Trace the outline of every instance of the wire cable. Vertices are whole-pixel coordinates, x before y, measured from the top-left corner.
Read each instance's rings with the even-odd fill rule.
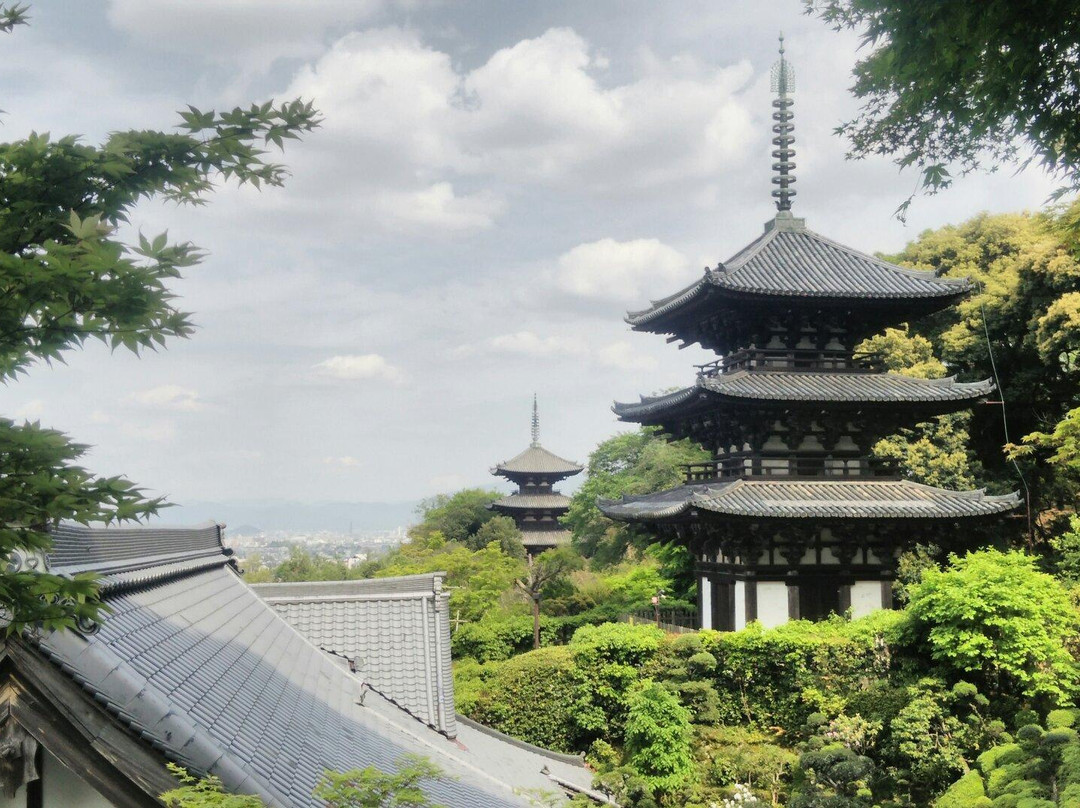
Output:
[[[1008,422],[1005,392],[1001,384],[995,359],[985,311],[985,305],[982,298],[985,288],[980,280],[979,285],[980,298],[979,304],[986,344],[995,385],[999,393],[1004,435],[1006,444],[1011,444]],[[1025,494],[1026,515],[1028,530],[1028,549],[1032,552],[1034,543],[1034,528],[1032,518],[1030,489],[1021,468],[1014,457],[1009,457],[1010,460],[1023,487]]]

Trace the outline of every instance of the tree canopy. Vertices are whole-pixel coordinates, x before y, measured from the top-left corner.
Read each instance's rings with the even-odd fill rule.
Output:
[[[805,0],[806,9],[836,28],[859,31],[867,52],[854,67],[853,95],[864,103],[859,114],[837,129],[850,141],[850,156],[889,155],[902,167],[915,166],[921,174],[923,187],[931,192],[947,187],[955,175],[1010,163],[1036,161],[1063,183],[1062,192],[1080,191],[1080,7],[1069,0],[983,0],[977,3],[920,0]]]

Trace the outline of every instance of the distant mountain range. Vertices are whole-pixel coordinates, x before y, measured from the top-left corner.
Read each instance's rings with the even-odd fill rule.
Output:
[[[224,523],[231,528],[230,532],[243,533],[285,531],[331,531],[344,534],[388,530],[406,526],[416,521],[415,511],[418,502],[383,503],[379,502],[336,502],[315,504],[294,502],[221,502],[191,501],[164,509],[157,521],[158,524],[193,524],[211,520]]]

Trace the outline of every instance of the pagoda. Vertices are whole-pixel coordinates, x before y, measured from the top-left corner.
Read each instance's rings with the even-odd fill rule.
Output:
[[[780,59],[772,69],[775,216],[757,239],[686,288],[626,317],[633,330],[668,335],[668,342],[697,343],[720,357],[699,369],[695,382],[684,390],[613,406],[619,420],[658,427],[671,439],[689,438],[714,453],[712,461],[687,467],[685,485],[651,494],[600,502],[601,510],[612,519],[645,525],[662,538],[685,544],[694,555],[701,627],[736,631],[755,619],[768,627],[793,619],[817,619],[850,610],[856,616],[893,605],[892,585],[898,553],[920,541],[960,550],[989,518],[1019,505],[1019,495],[990,496],[984,490],[954,491],[918,484],[872,454],[874,443],[902,428],[972,406],[995,388],[990,380],[965,383],[954,378],[922,379],[886,371],[880,356],[858,352],[857,345],[882,330],[952,306],[971,290],[972,282],[904,268],[857,251],[815,233],[791,213],[794,177],[791,96],[793,77],[781,40]]]
[[[491,470],[492,474],[504,477],[518,486],[518,491],[491,504],[492,509],[512,517],[522,534],[522,541],[530,557],[557,546],[570,543],[570,533],[557,520],[568,511],[570,500],[553,489],[555,483],[580,473],[584,467],[555,455],[540,445],[538,405],[534,395],[532,421],[532,440],[530,446],[510,460],[501,463]]]

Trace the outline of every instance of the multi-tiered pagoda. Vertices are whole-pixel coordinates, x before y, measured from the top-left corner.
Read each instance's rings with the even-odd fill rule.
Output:
[[[984,518],[1015,508],[1019,497],[935,488],[906,479],[898,468],[871,456],[874,443],[902,428],[969,407],[994,389],[991,380],[963,384],[954,378],[922,379],[885,371],[879,356],[856,352],[861,341],[885,329],[951,306],[971,290],[971,282],[903,268],[836,243],[812,231],[791,214],[794,177],[791,101],[792,73],[784,58],[781,40],[781,59],[773,69],[776,215],[759,238],[688,287],[626,317],[632,328],[715,351],[721,358],[700,368],[695,383],[684,390],[613,407],[620,420],[659,427],[672,439],[689,438],[714,452],[713,461],[689,467],[685,485],[659,493],[601,502],[602,511],[614,519],[648,525],[659,535],[686,543],[695,555],[701,626],[736,630],[755,619],[769,626],[797,618],[816,619],[851,609],[856,616],[893,604],[892,583],[897,553],[919,541],[960,548]]]
[[[539,419],[537,402],[534,395],[532,422],[532,440],[529,447],[510,460],[501,463],[491,470],[492,474],[504,477],[518,486],[518,491],[493,503],[490,508],[513,517],[522,535],[522,541],[529,555],[534,556],[553,547],[569,543],[571,534],[557,520],[568,511],[570,500],[553,489],[554,484],[583,471],[582,465],[561,458],[542,447],[539,441]]]

